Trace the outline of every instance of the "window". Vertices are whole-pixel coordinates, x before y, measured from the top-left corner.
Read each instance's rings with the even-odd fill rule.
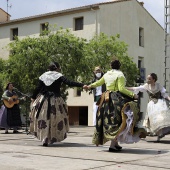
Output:
[[[139,57],[138,62],[139,75],[139,79],[137,81],[138,85],[142,85],[140,84],[144,83],[145,78],[146,80],[145,73],[146,75],[144,65],[144,61],[142,57]],[[143,97],[143,93],[141,91],[140,93],[140,97]]]
[[[18,28],[15,28],[11,29],[11,40],[15,40],[18,35]]]
[[[81,90],[79,89],[77,89],[77,96],[81,96]]]
[[[80,97],[81,95],[81,89],[80,89],[76,87],[74,89],[74,97]]]
[[[138,67],[139,69],[143,66],[141,66],[142,64],[142,60],[140,58],[138,61]]]
[[[143,57],[139,57],[138,61],[138,65],[140,77],[141,79],[141,84],[145,79],[146,81],[146,71],[144,67],[144,61]]]
[[[139,46],[144,47],[144,29],[140,27],[139,30]]]
[[[75,18],[74,22],[75,20],[74,24],[75,22],[75,31],[79,30],[83,30],[83,17],[79,17],[81,18]]]
[[[48,27],[49,29],[49,23],[43,23],[39,26],[42,27],[40,29],[41,35],[48,35],[48,29],[49,31]]]

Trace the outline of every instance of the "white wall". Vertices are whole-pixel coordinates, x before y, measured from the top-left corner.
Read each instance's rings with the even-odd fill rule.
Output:
[[[96,14],[93,11],[87,12],[78,13],[67,15],[62,16],[53,18],[44,19],[33,21],[29,21],[27,22],[23,20],[20,24],[11,23],[11,25],[6,26],[0,25],[0,58],[7,59],[9,54],[9,52],[5,49],[4,48],[10,42],[10,30],[13,28],[18,28],[18,35],[21,39],[22,36],[22,38],[26,36],[38,36],[40,32],[40,24],[48,22],[51,25],[57,25],[58,27],[69,28],[71,32],[80,37],[85,38],[88,40],[92,38],[95,35],[96,31],[96,27],[95,22]],[[84,18],[84,29],[79,31],[75,31],[73,30],[74,18],[81,17],[83,16]]]
[[[155,72],[158,76],[159,81],[162,85],[164,83],[164,79],[163,75],[164,71],[164,30],[139,3],[136,2],[136,0],[132,0],[134,1],[129,1],[102,5],[100,8],[100,12],[99,16],[100,20],[100,30],[105,33],[109,35],[113,35],[120,34],[120,40],[124,41],[129,45],[128,52],[129,56],[133,57],[133,61],[138,65],[138,57],[142,57],[144,61],[144,66],[146,69],[146,77],[150,73]],[[144,47],[139,46],[139,27],[144,28]],[[144,112],[146,111],[146,106],[148,99],[147,93],[145,93],[141,103],[141,111]]]

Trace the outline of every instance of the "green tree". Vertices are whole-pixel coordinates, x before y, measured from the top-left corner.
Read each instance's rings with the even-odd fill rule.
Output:
[[[127,79],[129,85],[133,85],[134,82],[137,76],[137,70],[136,65],[128,55],[127,52],[128,46],[123,42],[119,40],[119,36],[108,36],[102,33],[98,36],[94,36],[88,43],[85,39],[77,37],[71,34],[69,30],[57,29],[53,27],[44,33],[37,37],[27,37],[23,39],[16,38],[16,40],[9,44],[9,48],[11,52],[5,68],[4,74],[9,81],[14,82],[16,87],[24,93],[31,93],[37,84],[38,78],[42,73],[46,71],[48,66],[51,61],[57,61],[61,64],[62,72],[68,78],[75,81],[79,80],[86,83],[90,82],[92,74],[93,68],[98,65],[102,66],[104,71],[107,71],[109,68],[109,64],[113,56],[113,55],[117,56],[120,60],[122,64],[122,69]],[[66,91],[67,86],[62,87],[64,96],[68,95]]]
[[[14,82],[17,87],[24,93],[31,93],[35,87],[37,83],[38,78],[42,73],[46,71],[48,66],[50,62],[56,61],[60,63],[62,69],[62,73],[69,79],[77,81],[81,75],[84,69],[84,58],[83,53],[84,47],[86,40],[81,38],[76,37],[67,30],[60,29],[55,32],[51,31],[38,37],[28,37],[21,39],[16,38],[13,42],[8,45],[11,51],[8,61],[8,67],[6,67],[6,73],[7,77],[10,81]],[[66,86],[63,86],[63,92],[65,92]],[[66,93],[65,95],[67,95],[67,91]]]
[[[1,59],[0,60],[0,95],[1,97],[4,90],[5,78],[5,60]]]
[[[121,69],[125,75],[125,76],[127,80],[127,85],[130,86],[134,85],[138,75],[138,69],[132,59],[134,58],[128,56],[127,49],[128,51],[128,45],[124,42],[119,40],[119,35],[114,36],[110,36],[110,37],[103,33],[99,34],[101,35],[95,36],[89,41],[89,42],[86,47],[85,54],[85,58],[88,69],[88,77],[90,77],[89,72],[90,69],[92,73],[92,69],[94,69],[94,67],[100,65],[104,71],[105,72],[110,69],[110,63],[114,56],[120,60],[121,64]]]

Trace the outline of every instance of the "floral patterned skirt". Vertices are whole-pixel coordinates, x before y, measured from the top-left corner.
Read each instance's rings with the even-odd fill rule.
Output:
[[[97,145],[102,145],[108,141],[111,140],[116,139],[119,141],[120,139],[122,143],[132,143],[137,142],[139,138],[144,138],[146,137],[146,133],[145,129],[138,126],[140,114],[137,102],[131,101],[133,100],[121,94],[122,93],[116,92],[110,92],[109,95],[109,100],[107,101],[104,99],[99,107],[96,117],[96,125],[94,133],[92,142]]]
[[[51,144],[55,142],[59,142],[63,140],[67,137],[67,133],[69,130],[68,111],[68,110],[67,106],[62,98],[63,97],[58,97],[52,96],[49,98],[45,98],[44,94],[37,97],[37,98],[31,106],[30,119],[30,132],[34,133],[36,137],[44,143],[49,143]],[[49,111],[49,116],[48,114]]]

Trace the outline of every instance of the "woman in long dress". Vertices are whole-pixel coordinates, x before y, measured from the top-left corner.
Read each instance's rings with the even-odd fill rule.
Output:
[[[2,97],[2,98],[7,105],[8,103],[8,106],[4,104],[4,105],[1,106],[0,113],[0,127],[5,128],[5,134],[7,134],[10,132],[8,131],[11,127],[13,129],[13,133],[18,133],[17,129],[20,128],[22,124],[21,119],[19,106],[17,101],[18,101],[17,97],[18,98],[17,94],[14,90],[13,84],[11,82],[7,84],[6,89],[3,94]],[[17,99],[17,100],[13,100],[16,99]]]
[[[34,91],[32,96],[32,100],[30,118],[31,122],[30,123],[30,132],[34,132],[35,136],[40,140],[42,141],[43,145],[44,146],[48,146],[48,144],[53,144],[54,142],[58,142],[62,141],[67,137],[67,133],[69,130],[68,109],[66,104],[61,96],[60,91],[61,84],[63,83],[73,87],[83,87],[83,83],[74,82],[69,80],[60,73],[60,67],[58,63],[54,61],[49,67],[49,71],[46,72],[42,74],[39,78],[39,83],[35,90]]]
[[[105,83],[107,91],[103,93],[98,103],[99,106],[96,117],[96,124],[95,131],[93,137],[93,142],[96,146],[105,144],[108,141],[112,141],[109,148],[109,152],[115,152],[119,151],[123,148],[117,144],[118,142],[125,143],[131,143],[138,142],[142,138],[146,137],[146,133],[145,129],[138,126],[139,118],[139,110],[137,102],[132,101],[137,98],[137,95],[130,91],[125,88],[125,78],[123,73],[119,70],[121,65],[118,59],[111,62],[111,70],[104,74],[104,76],[99,80],[88,86],[87,87],[88,89],[93,88],[100,86]]]
[[[155,134],[158,136],[157,141],[160,141],[161,138],[168,134],[170,134],[170,110],[168,105],[170,98],[166,92],[166,90],[163,86],[156,82],[157,80],[157,75],[154,73],[152,73],[147,76],[147,83],[138,87],[127,87],[127,89],[132,90],[133,90],[135,94],[138,94],[140,92],[147,92],[149,97],[149,103],[148,101],[145,117],[143,124],[143,125],[147,130],[147,132],[151,134]]]

